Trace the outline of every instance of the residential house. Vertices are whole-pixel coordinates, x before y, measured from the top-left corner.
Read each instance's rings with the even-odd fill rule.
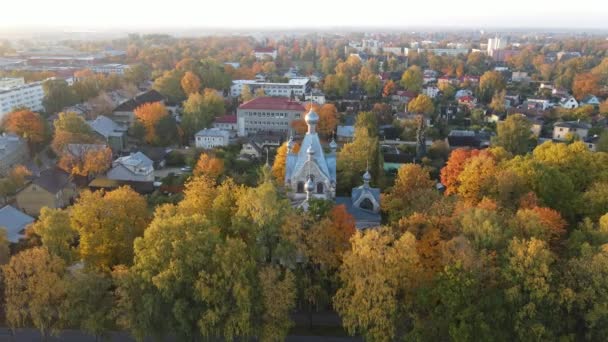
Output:
[[[571,135],[575,135],[582,140],[586,139],[591,125],[587,123],[582,122],[578,121],[558,122],[554,124],[553,135],[553,140],[564,141],[569,139]]]
[[[63,208],[70,204],[77,192],[71,176],[67,173],[57,168],[53,168],[42,171],[39,176],[21,190],[16,196],[17,207],[29,215],[38,216],[42,207],[57,208]]]
[[[490,135],[485,132],[478,132],[467,130],[452,130],[449,134],[447,138],[448,145],[452,149],[463,147],[478,148],[488,147],[490,143]]]
[[[26,141],[16,135],[3,133],[0,137],[0,177],[7,175],[14,166],[21,164],[25,164],[29,159],[29,153]]]
[[[424,88],[423,89],[423,94],[424,94],[430,98],[436,98],[440,92],[440,89],[436,86],[428,86]]]
[[[253,53],[258,60],[262,60],[266,58],[276,59],[277,57],[277,49],[272,48],[268,47],[265,47],[261,48],[257,48],[253,50]]]
[[[471,90],[467,89],[463,89],[456,91],[455,96],[454,96],[456,100],[458,100],[463,97],[468,96],[473,96],[473,92]]]
[[[113,162],[112,167],[107,173],[106,177],[109,179],[114,180],[137,182],[154,182],[154,172],[153,161],[140,151],[117,159]]]
[[[458,104],[463,106],[467,106],[469,108],[474,108],[477,104],[477,100],[475,97],[471,96],[464,96],[459,98],[458,99]]]
[[[579,105],[577,101],[574,97],[570,96],[569,97],[565,97],[560,100],[559,102],[559,106],[563,108],[570,109],[574,109],[579,107]]]
[[[148,90],[148,91],[141,93],[135,97],[119,104],[114,110],[112,116],[113,120],[120,125],[127,127],[131,127],[135,122],[135,116],[134,111],[140,106],[144,104],[149,103],[160,102],[165,103],[165,98],[160,93],[155,90]]]
[[[552,105],[550,101],[546,99],[534,99],[530,98],[523,102],[523,108],[533,110],[533,109],[538,110],[544,110],[542,111],[549,109]]]
[[[172,148],[160,147],[144,146],[140,148],[141,152],[151,160],[153,161],[153,166],[155,170],[158,170],[164,168],[166,164],[166,158],[168,154],[172,152]]]
[[[305,101],[312,101],[320,105],[321,105],[325,104],[326,100],[325,95],[321,90],[317,89],[312,89],[311,92],[306,94],[305,97]]]
[[[601,103],[599,99],[594,95],[588,95],[584,97],[581,102],[581,105],[591,105],[597,108],[600,104]]]
[[[16,243],[22,238],[26,235],[24,234],[25,228],[35,221],[35,219],[28,215],[9,205],[0,208],[0,228],[4,228],[6,231],[6,236],[9,242]]]
[[[395,94],[391,96],[392,101],[396,102],[400,104],[404,104],[406,105],[412,100],[418,96],[416,92],[404,90],[400,90],[395,93]]]
[[[479,76],[465,75],[459,79],[460,83],[467,83],[471,85],[475,85],[479,84],[480,78]]]
[[[514,71],[511,76],[511,80],[514,82],[518,82],[525,83],[529,82],[531,79],[527,72],[518,71]]]
[[[116,123],[112,120],[105,116],[101,115],[95,119],[87,122],[90,127],[101,137],[105,140],[114,153],[118,153],[122,151],[126,148],[127,142],[127,128]]]
[[[240,154],[242,156],[246,156],[252,158],[260,158],[265,156],[265,152],[267,148],[274,149],[278,148],[282,143],[281,136],[275,135],[271,135],[259,134],[249,138],[245,143],[244,141]]]
[[[437,78],[438,74],[435,70],[429,69],[425,69],[423,72],[423,84],[425,84],[437,81]]]
[[[222,116],[215,118],[214,123],[213,121],[212,127],[236,133],[237,131],[237,115],[233,115],[227,114]]]
[[[597,135],[593,135],[595,136],[588,137],[585,139],[584,140],[585,144],[586,144],[590,151],[595,152],[597,148],[597,144],[599,140],[599,136]]]
[[[195,145],[197,148],[210,149],[217,147],[228,146],[229,142],[230,133],[228,131],[217,128],[211,128],[207,129],[203,129],[196,133],[194,137],[195,139]]]

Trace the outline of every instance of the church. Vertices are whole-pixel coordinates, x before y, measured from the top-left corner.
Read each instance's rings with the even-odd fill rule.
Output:
[[[334,201],[338,204],[344,204],[349,212],[354,218],[358,229],[364,229],[380,225],[380,189],[370,187],[371,175],[367,170],[362,177],[362,185],[352,189],[351,197],[336,197],[336,166],[338,145],[333,139],[329,144],[329,153],[325,153],[316,130],[319,120],[319,115],[311,108],[305,116],[305,121],[308,127],[307,132],[302,141],[299,152],[295,153],[293,149],[295,144],[292,136],[287,145],[288,152],[286,160],[285,187],[293,204],[307,211],[309,199],[314,198]]]

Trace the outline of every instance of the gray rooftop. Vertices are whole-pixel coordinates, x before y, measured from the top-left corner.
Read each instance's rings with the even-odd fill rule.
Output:
[[[24,140],[13,134],[2,134],[0,137],[0,160],[2,160],[5,156],[9,155],[22,148],[26,143]]]
[[[124,130],[123,128],[112,120],[104,116],[99,116],[94,120],[87,122],[92,129],[96,132],[105,137],[106,139],[111,136],[119,136],[123,134]]]
[[[30,224],[34,222],[34,218],[28,215],[9,205],[6,206],[0,209],[0,227],[4,228],[6,229],[7,237],[10,242],[15,243],[19,241],[19,239],[23,237],[22,231]]]
[[[575,121],[568,121],[566,122],[558,122],[553,125],[556,127],[560,127],[576,129],[590,129],[591,125],[587,123],[583,122]]]

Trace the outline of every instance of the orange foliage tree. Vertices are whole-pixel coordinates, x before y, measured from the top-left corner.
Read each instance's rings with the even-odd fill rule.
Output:
[[[216,180],[224,171],[224,164],[223,160],[210,155],[206,153],[202,153],[199,158],[195,167],[194,172],[194,176],[201,176],[201,175],[209,177],[211,179]]]
[[[580,100],[587,95],[593,94],[597,94],[599,90],[599,85],[600,79],[598,75],[589,73],[584,73],[582,74],[577,74],[574,79],[572,86],[572,90],[575,97]]]
[[[110,148],[105,147],[103,148],[88,148],[77,153],[71,153],[68,151],[62,155],[59,161],[59,167],[65,171],[74,175],[85,176],[90,176],[100,174],[106,171],[110,168],[112,161],[112,152]]]
[[[392,80],[388,80],[390,81],[387,81],[383,88],[383,92],[382,93],[383,97],[388,97],[394,94],[394,93],[396,89],[396,85]]]
[[[35,113],[29,110],[19,110],[8,114],[3,125],[7,131],[15,134],[27,139],[30,144],[35,143],[41,143],[44,139],[44,125],[43,120],[38,113]]]
[[[348,213],[344,205],[336,205],[330,211],[327,217],[314,226],[308,235],[311,252],[311,256],[314,262],[327,270],[336,270],[342,263],[342,258],[345,252],[350,249],[350,245],[349,241],[356,231],[354,218]]]
[[[185,93],[188,95],[199,92],[201,86],[201,82],[198,76],[192,72],[191,71],[187,71],[184,75],[181,80],[181,86]]]
[[[331,135],[334,131],[337,125],[338,119],[338,111],[335,105],[327,103],[321,106],[315,103],[312,103],[312,108],[319,116],[319,122],[317,126],[317,132],[322,135],[327,136]],[[292,126],[298,134],[304,134],[307,130],[307,126],[304,119],[292,121]],[[306,110],[302,115],[303,116],[309,111],[311,107],[311,103],[307,103],[305,106]]]
[[[287,142],[284,142],[277,150],[276,155],[273,163],[272,170],[272,174],[278,183],[282,184],[285,177],[285,172],[287,153]],[[294,153],[298,153],[301,146],[297,143],[294,143],[293,150]]]
[[[449,195],[457,193],[458,187],[460,183],[458,179],[460,174],[464,169],[466,162],[471,158],[485,152],[479,150],[457,149],[452,151],[445,166],[441,171],[440,175],[441,183],[446,187],[445,195]]]
[[[167,116],[168,114],[167,108],[160,102],[156,102],[152,103],[147,103],[142,105],[135,109],[134,113],[137,118],[142,124],[146,130],[146,134],[145,138],[146,142],[151,143],[158,139],[156,132],[156,126],[160,120]]]

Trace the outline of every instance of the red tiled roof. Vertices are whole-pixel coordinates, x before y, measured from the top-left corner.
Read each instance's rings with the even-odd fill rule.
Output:
[[[237,116],[235,115],[225,115],[223,116],[218,117],[215,119],[215,123],[229,123],[236,124],[237,120]]]
[[[396,95],[403,97],[414,98],[417,96],[417,93],[412,91],[402,90],[404,91],[398,91],[397,90]]]
[[[298,102],[292,101],[286,97],[259,97],[242,104],[238,109],[262,110],[260,109],[273,110],[288,110],[304,112],[305,110],[304,106]]]
[[[473,102],[475,100],[474,97],[470,96],[467,95],[467,96],[460,97],[459,100],[461,102]]]
[[[259,53],[272,53],[276,50],[275,49],[270,47],[265,47],[267,48],[258,48],[254,49],[254,52]]]

